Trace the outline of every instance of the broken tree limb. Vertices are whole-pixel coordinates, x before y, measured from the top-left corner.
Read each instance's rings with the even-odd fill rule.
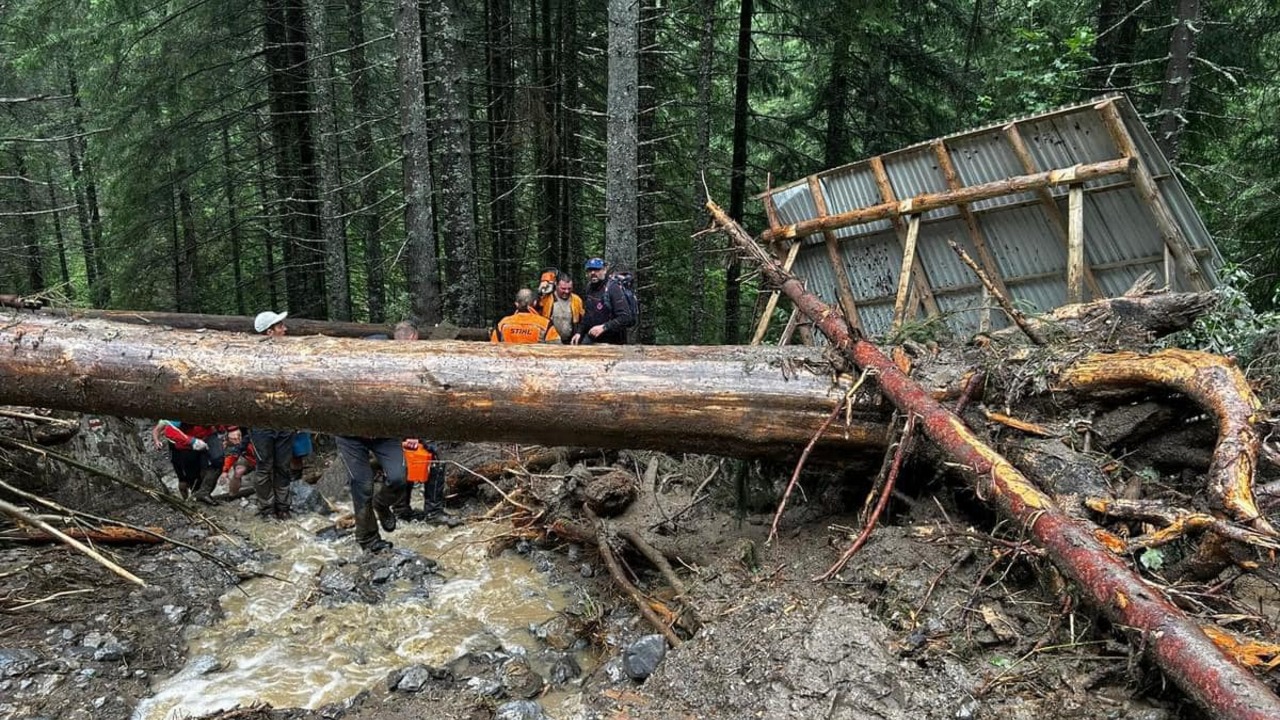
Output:
[[[1280,717],[1280,700],[1266,685],[1218,648],[1203,630],[1155,588],[1146,583],[1095,536],[1101,529],[1070,517],[1016,469],[920,387],[903,375],[879,349],[865,340],[817,297],[807,292],[797,277],[785,272],[764,253],[744,230],[709,199],[706,205],[716,223],[747,253],[761,265],[764,277],[772,287],[779,288],[825,333],[833,345],[858,367],[878,369],[880,390],[901,412],[919,415],[921,431],[960,467],[982,497],[990,498],[1000,513],[1018,523],[1040,548],[1044,548],[1052,562],[1081,589],[1091,604],[1117,624],[1140,634],[1139,646],[1174,682],[1212,717],[1257,720]]]
[[[1017,327],[1036,345],[1044,346],[1046,342],[1039,330],[1028,322],[1026,315],[1016,308],[1006,293],[1002,292],[984,271],[955,241],[948,239],[948,244],[951,248],[978,278],[990,295],[994,297],[1007,316],[1014,321]]]
[[[150,328],[98,320],[65,321],[26,315],[0,325],[0,404],[16,404],[138,417],[171,417],[188,421],[299,429],[373,437],[427,437],[441,440],[492,441],[701,452],[751,456],[792,452],[808,439],[836,401],[844,397],[851,379],[836,374],[817,349],[783,348],[498,345],[486,343],[365,341],[322,337],[276,338],[210,331],[202,333]],[[884,446],[886,433],[877,410],[868,419],[836,423],[824,433],[818,449],[830,452]]]
[[[0,512],[18,521],[38,528],[52,535],[65,544],[84,554],[120,577],[141,587],[147,587],[145,582],[88,546],[75,539],[10,503],[0,499]]]
[[[1232,518],[1272,537],[1278,535],[1257,507],[1253,487],[1261,441],[1258,429],[1262,406],[1243,373],[1226,358],[1196,351],[1169,349],[1153,353],[1122,352],[1092,355],[1075,362],[1057,375],[1057,389],[1086,392],[1102,388],[1166,387],[1185,394],[1216,417],[1218,436],[1208,474],[1210,494]]]

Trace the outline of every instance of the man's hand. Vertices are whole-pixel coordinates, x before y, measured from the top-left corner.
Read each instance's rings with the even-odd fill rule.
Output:
[[[573,345],[580,345],[581,335],[582,334],[576,333],[571,337],[570,344]]]
[[[589,329],[588,333],[593,339],[597,338],[605,331],[605,327],[602,323]]]
[[[198,438],[192,440],[191,446],[194,450],[198,452],[202,452],[208,449],[208,446],[206,442]]]
[[[402,441],[402,446],[404,450],[414,451],[418,449],[420,445],[419,439],[415,438],[409,438]]]

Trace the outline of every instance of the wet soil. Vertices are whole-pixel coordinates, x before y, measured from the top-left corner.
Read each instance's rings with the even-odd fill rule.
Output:
[[[852,540],[867,481],[862,471],[814,468],[792,501],[777,539],[767,543],[771,507],[790,469],[716,459],[623,454],[616,463],[643,478],[646,464],[655,466],[635,505],[612,524],[634,528],[676,563],[702,626],[640,683],[623,672],[620,656],[632,642],[654,632],[601,568],[595,549],[558,541],[516,544],[503,552],[535,552],[553,566],[554,580],[586,599],[567,612],[565,627],[590,642],[600,667],[574,684],[582,692],[581,708],[554,718],[884,718],[1081,718],[1200,719],[1199,714],[1103,621],[1075,604],[1049,568],[1012,533],[998,530],[974,499],[920,468],[866,547],[831,581],[815,582]],[[0,718],[128,718],[155,683],[187,667],[185,633],[219,621],[219,597],[241,579],[196,553],[170,544],[109,549],[112,558],[147,581],[146,589],[130,585],[80,554],[55,545],[0,545]],[[503,659],[476,654],[443,667],[399,669],[354,698],[315,710],[246,706],[209,717],[399,719],[420,718],[535,718],[510,704],[514,692],[492,691],[485,680],[513,672]],[[190,517],[80,474],[60,471],[41,486],[59,501],[164,531],[244,568],[254,565],[254,549]],[[156,484],[164,465],[131,445],[129,424],[110,419],[110,426],[75,440],[81,457],[111,458],[110,467]],[[658,575],[624,555],[641,585],[676,606]],[[497,452],[492,447],[455,448],[453,456],[470,463]],[[487,510],[485,492],[456,510],[476,517]],[[48,468],[9,468],[11,474],[50,472]]]

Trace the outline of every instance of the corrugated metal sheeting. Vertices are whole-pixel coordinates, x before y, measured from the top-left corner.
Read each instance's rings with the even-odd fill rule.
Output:
[[[1106,124],[1098,102],[1113,102],[1137,152],[1197,261],[1205,283],[1215,286],[1221,258],[1198,214],[1126,97],[1118,96],[950,136],[879,156],[894,196],[886,199],[877,185],[874,158],[827,171],[815,176],[829,216],[951,189],[937,153],[943,145],[961,186],[971,186],[1124,157]],[[978,231],[1016,305],[1028,312],[1046,312],[1067,302],[1066,229],[1068,186],[1049,186],[1057,214],[1033,191],[998,196],[968,204]],[[1103,296],[1119,296],[1147,270],[1163,278],[1170,263],[1151,203],[1144,200],[1129,175],[1111,175],[1084,183],[1083,217],[1085,261]],[[987,302],[976,277],[946,244],[952,239],[975,258],[979,257],[961,208],[953,205],[925,212],[920,219],[917,256],[942,318],[955,334],[966,335],[978,330]],[[903,254],[903,220],[880,219],[833,230],[863,328],[869,335],[883,335],[890,329]],[[836,280],[821,233],[806,236],[793,268],[824,301],[837,304]],[[764,194],[772,208],[774,229],[820,217],[809,177]],[[1014,144],[1019,136],[1031,156],[1031,168],[1018,156]],[[989,314],[992,328],[1008,322],[997,308]],[[1185,282],[1177,272],[1167,281],[1176,289]]]

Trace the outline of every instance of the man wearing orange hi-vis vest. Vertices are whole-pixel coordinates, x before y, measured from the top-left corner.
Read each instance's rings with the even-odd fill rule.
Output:
[[[532,306],[534,299],[533,292],[527,288],[519,290],[515,299],[515,312],[499,321],[496,330],[490,335],[493,343],[525,344],[534,343],[561,343],[561,336],[549,319],[539,314]]]

